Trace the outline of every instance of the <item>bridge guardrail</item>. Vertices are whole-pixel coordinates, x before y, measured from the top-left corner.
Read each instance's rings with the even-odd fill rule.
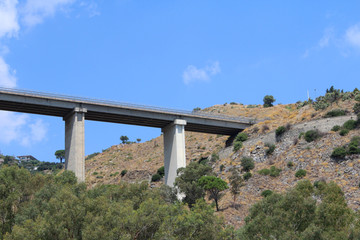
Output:
[[[194,116],[211,118],[219,120],[228,120],[242,122],[252,124],[256,122],[256,119],[249,118],[243,117],[234,117],[226,115],[217,114],[209,113],[198,111],[191,111],[175,109],[144,105],[122,102],[107,100],[95,99],[91,98],[70,96],[68,95],[50,93],[33,91],[31,90],[18,89],[4,88],[0,87],[0,92],[8,93],[13,94],[19,94],[36,97],[45,97],[58,100],[67,100],[76,101],[80,103],[102,104],[109,106],[131,108],[137,110],[158,111],[167,113],[184,115],[189,116]]]

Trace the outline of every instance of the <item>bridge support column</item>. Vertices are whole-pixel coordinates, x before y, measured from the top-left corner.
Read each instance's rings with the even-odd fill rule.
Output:
[[[85,113],[88,111],[84,108],[75,107],[74,110],[63,118],[65,122],[65,169],[68,170],[73,171],[78,179],[78,182],[85,182],[85,138],[84,129]]]
[[[186,166],[185,147],[185,129],[186,121],[181,119],[176,119],[173,123],[169,125],[162,129],[163,134],[164,138],[164,157],[165,179],[165,184],[172,187],[174,186],[174,182],[177,175],[177,169]]]

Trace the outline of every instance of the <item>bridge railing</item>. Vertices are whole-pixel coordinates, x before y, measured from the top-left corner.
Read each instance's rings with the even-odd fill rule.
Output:
[[[51,93],[34,91],[30,90],[18,89],[4,88],[0,87],[0,92],[12,94],[18,94],[35,97],[44,97],[58,100],[69,101],[75,101],[81,103],[99,104],[108,106],[129,108],[137,110],[141,110],[154,111],[166,113],[176,114],[190,116],[194,116],[210,118],[221,120],[227,120],[240,122],[245,123],[255,123],[256,119],[249,118],[245,117],[238,117],[226,115],[209,113],[201,111],[192,111],[175,109],[160,107],[145,105],[122,102],[107,100],[96,99],[84,97],[79,97],[60,94]]]

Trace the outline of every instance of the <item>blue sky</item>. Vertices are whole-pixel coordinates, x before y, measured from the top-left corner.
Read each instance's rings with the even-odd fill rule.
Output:
[[[306,99],[308,90],[313,99],[332,85],[347,91],[359,87],[360,65],[360,1],[197,1],[177,0],[172,1],[118,0],[107,1],[55,0],[0,0],[0,86],[48,92],[189,110],[198,107],[202,108],[233,101],[248,104],[261,104],[264,96],[271,93],[276,99],[276,103],[291,103]],[[5,112],[0,112],[0,150],[3,154],[18,155],[30,154],[43,161],[54,161],[54,151],[64,148],[64,122],[60,118]],[[160,129],[86,121],[86,155],[119,143],[120,135],[127,135],[132,141],[139,137],[144,141],[160,135]]]

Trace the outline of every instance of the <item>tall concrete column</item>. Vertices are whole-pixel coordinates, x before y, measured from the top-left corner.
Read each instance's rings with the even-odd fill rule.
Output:
[[[177,169],[186,166],[185,147],[185,129],[186,121],[181,119],[176,119],[173,123],[169,125],[162,129],[163,134],[164,138],[164,157],[165,179],[165,184],[169,186],[173,187],[175,179],[177,175]]]
[[[65,169],[68,170],[73,171],[78,179],[78,182],[85,182],[85,138],[84,129],[85,113],[88,111],[84,108],[76,107],[73,111],[63,118],[65,122]]]

